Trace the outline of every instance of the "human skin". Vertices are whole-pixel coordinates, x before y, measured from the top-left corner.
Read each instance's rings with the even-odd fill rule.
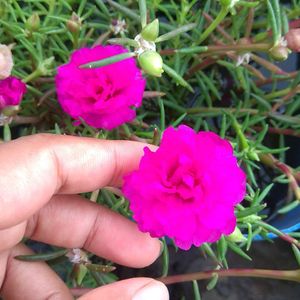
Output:
[[[73,299],[72,295],[61,279],[43,262],[25,262],[14,259],[16,255],[33,253],[21,241],[24,237],[61,247],[72,248],[81,248],[122,265],[138,268],[147,266],[156,260],[160,253],[161,245],[159,241],[139,231],[134,223],[109,209],[87,200],[76,194],[95,190],[107,186],[120,187],[123,175],[137,168],[142,155],[145,144],[127,141],[110,141],[88,138],[40,134],[21,138],[10,142],[0,144],[0,284],[0,295],[5,299],[27,299],[36,300],[47,299],[64,300]],[[163,284],[150,278],[133,278],[95,289],[80,298],[82,300],[105,299],[168,299],[168,292]]]

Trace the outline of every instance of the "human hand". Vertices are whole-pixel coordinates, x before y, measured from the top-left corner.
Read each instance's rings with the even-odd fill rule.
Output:
[[[87,200],[75,194],[91,191],[106,186],[120,186],[123,175],[136,168],[143,153],[144,144],[126,141],[108,141],[67,136],[43,135],[36,135],[22,138],[0,145],[0,294],[5,300],[12,299],[24,300],[47,299],[64,300],[73,299],[70,292],[58,276],[44,262],[25,262],[14,259],[16,255],[32,254],[31,250],[19,243],[24,237],[65,248],[82,248],[95,254],[120,264],[137,268],[149,265],[159,256],[161,246],[159,241],[139,231],[134,223],[122,216],[106,208]],[[167,288],[161,283],[149,278],[135,278],[117,282],[94,290],[82,296],[80,300],[107,299],[135,299],[151,299],[155,300],[168,299]]]

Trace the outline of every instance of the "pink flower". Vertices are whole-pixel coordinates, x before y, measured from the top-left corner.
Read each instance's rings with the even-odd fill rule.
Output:
[[[233,232],[236,225],[236,218],[234,214],[234,206],[242,200],[245,194],[246,177],[243,171],[239,168],[230,143],[212,132],[196,132],[187,126],[182,125],[176,130],[171,127],[165,130],[159,149],[154,152],[145,147],[145,153],[141,160],[139,169],[126,176],[123,188],[123,192],[130,202],[130,207],[141,231],[150,233],[152,237],[158,237],[167,236],[174,239],[177,246],[185,250],[189,249],[192,245],[199,246],[203,243],[217,241],[223,234],[228,235]]]
[[[15,106],[19,105],[25,92],[26,92],[26,85],[19,79],[15,77],[11,76],[3,80],[0,80],[0,111],[7,106]]]
[[[93,48],[83,48],[76,51],[72,54],[70,62],[58,68],[58,73],[56,77],[56,83],[58,99],[64,111],[72,117],[77,120],[81,118],[89,125],[97,128],[101,128],[110,130],[126,122],[133,120],[136,114],[133,108],[141,106],[144,89],[146,83],[142,76],[141,71],[137,68],[134,58],[129,58],[124,60],[110,65],[93,69],[83,69],[79,68],[80,65],[112,56],[128,51],[121,46],[115,45],[113,46],[97,46]]]

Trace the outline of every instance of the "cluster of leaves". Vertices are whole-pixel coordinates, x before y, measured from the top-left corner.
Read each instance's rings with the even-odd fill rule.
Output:
[[[101,139],[130,139],[159,144],[160,135],[167,126],[177,126],[184,123],[198,130],[211,130],[230,140],[233,144],[240,163],[248,175],[248,194],[243,204],[236,207],[239,228],[248,237],[239,243],[223,236],[216,245],[205,244],[200,248],[216,262],[216,268],[227,267],[226,255],[228,248],[247,259],[251,259],[247,253],[255,236],[260,235],[266,239],[271,232],[291,242],[296,258],[300,261],[299,243],[290,236],[299,237],[297,233],[289,235],[283,233],[263,220],[270,214],[264,202],[275,182],[287,185],[291,191],[276,209],[276,213],[285,213],[299,205],[299,193],[300,170],[285,164],[285,139],[287,135],[300,137],[300,99],[299,92],[300,74],[296,70],[288,71],[274,61],[273,51],[296,18],[300,15],[300,1],[294,0],[286,6],[279,7],[279,1],[218,1],[214,0],[202,1],[147,1],[147,12],[143,11],[137,1],[67,0],[28,0],[24,1],[0,0],[0,35],[2,44],[13,44],[14,66],[13,74],[27,82],[28,92],[22,103],[20,115],[3,132],[3,140],[10,140],[10,131],[18,130],[18,135],[27,135],[42,132],[83,136],[91,136]],[[54,78],[57,66],[67,62],[73,50],[80,47],[108,43],[109,38],[133,39],[141,30],[141,22],[160,19],[160,33],[163,37],[157,47],[166,65],[171,69],[159,78],[148,76],[144,104],[138,111],[136,120],[109,132],[92,128],[83,123],[79,126],[73,126],[71,119],[63,113],[57,102],[55,91]],[[89,195],[92,199],[128,217],[130,213],[126,200],[107,189]],[[101,284],[115,280],[114,276],[93,272],[96,283]],[[127,26],[114,37],[116,20],[125,20]],[[165,246],[162,275],[168,275],[168,254]],[[242,60],[250,52],[250,64]],[[295,60],[295,54],[290,54],[288,59]],[[213,278],[210,287],[214,285],[217,279]],[[86,277],[86,284],[89,285],[90,277]],[[230,2],[237,2],[231,7]]]

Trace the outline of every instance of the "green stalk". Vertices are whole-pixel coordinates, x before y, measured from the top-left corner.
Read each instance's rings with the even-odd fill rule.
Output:
[[[30,74],[25,78],[22,81],[25,83],[27,83],[41,76],[42,74],[40,69],[38,68]]]
[[[295,281],[300,283],[300,269],[292,270],[277,270],[255,269],[230,269],[228,270],[214,270],[178,275],[169,276],[162,278],[163,277],[156,279],[166,284],[171,284],[196,280],[210,279],[215,273],[220,277],[246,277],[265,278],[290,281]]]
[[[251,44],[238,44],[232,45],[212,46],[207,46],[207,51],[208,53],[213,52],[218,52],[237,51],[244,51],[248,52],[257,51],[262,51],[267,52],[272,46],[271,44],[267,43],[255,43]]]
[[[209,107],[195,107],[187,109],[186,108],[186,113],[188,114],[207,113],[216,113],[216,115],[219,115],[225,113],[223,112],[232,113],[236,112],[243,113],[248,113],[252,115],[256,115],[260,112],[256,109],[244,108],[239,109],[237,108]],[[167,104],[165,100],[164,104]]]

